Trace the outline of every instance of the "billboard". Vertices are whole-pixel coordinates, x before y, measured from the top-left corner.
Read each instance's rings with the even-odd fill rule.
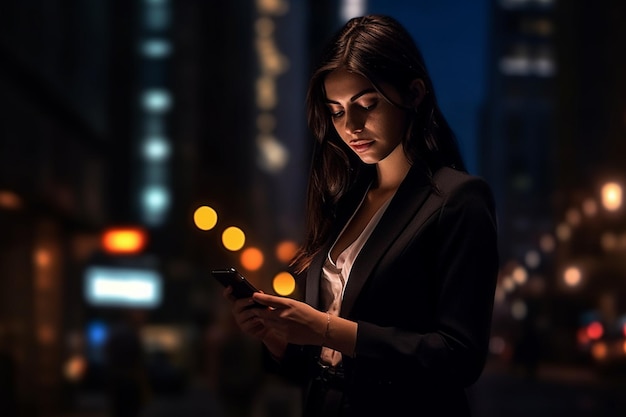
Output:
[[[162,298],[163,277],[156,269],[144,268],[95,265],[86,268],[84,278],[84,297],[88,304],[93,306],[102,307],[147,308],[154,308],[160,305]]]

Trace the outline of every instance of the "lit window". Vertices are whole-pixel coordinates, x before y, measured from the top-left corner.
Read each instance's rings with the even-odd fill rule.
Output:
[[[266,171],[273,172],[277,172],[283,169],[287,164],[289,157],[289,153],[285,146],[278,141],[274,136],[268,135],[260,135],[257,139],[257,144],[259,151],[259,163]]]
[[[167,188],[160,186],[149,186],[144,189],[142,197],[143,212],[144,220],[148,223],[154,225],[162,222],[166,211],[170,204],[170,195]]]
[[[169,91],[161,89],[154,89],[146,91],[144,94],[142,102],[143,106],[148,112],[155,113],[162,113],[167,111],[171,108],[172,100]]]
[[[163,58],[168,56],[171,54],[172,48],[171,43],[166,40],[160,39],[149,39],[144,42],[142,46],[142,54],[150,58]]]
[[[168,142],[163,137],[159,136],[153,136],[147,138],[144,144],[144,155],[147,159],[155,162],[164,160],[169,156],[170,152],[170,146]]]

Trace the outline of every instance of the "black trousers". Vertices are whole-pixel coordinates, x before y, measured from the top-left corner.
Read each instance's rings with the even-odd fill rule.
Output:
[[[310,384],[305,401],[304,408],[303,417],[346,417],[351,416],[349,403],[342,389],[336,386],[327,383],[320,379],[313,379]]]

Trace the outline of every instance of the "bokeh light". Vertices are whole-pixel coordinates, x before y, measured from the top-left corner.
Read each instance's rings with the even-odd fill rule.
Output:
[[[576,226],[580,224],[582,219],[582,217],[581,212],[574,208],[570,208],[566,213],[566,219],[569,224],[573,226]]]
[[[51,262],[52,256],[50,253],[50,251],[44,248],[41,248],[36,251],[34,256],[36,265],[41,268],[45,268],[49,266]]]
[[[609,182],[604,185],[601,192],[602,196],[602,203],[605,208],[610,211],[615,211],[621,207],[622,199],[622,190],[621,186],[617,183],[613,182]]]
[[[293,293],[295,289],[295,279],[290,273],[286,272],[281,272],[274,277],[273,282],[273,288],[276,293],[280,295],[285,296],[289,295]]]
[[[568,286],[573,287],[578,286],[580,283],[582,278],[582,274],[579,268],[575,267],[570,267],[565,270],[563,277],[564,281]]]
[[[604,329],[601,323],[596,321],[592,321],[586,328],[586,332],[589,339],[595,340],[599,339],[603,336],[604,332]]]
[[[66,362],[64,366],[63,372],[65,376],[69,381],[76,382],[81,380],[85,374],[87,370],[87,362],[84,356],[80,355],[74,355],[69,358]]]
[[[532,269],[536,268],[539,266],[541,259],[539,252],[535,250],[531,250],[526,253],[525,258],[525,262],[528,267]]]
[[[562,223],[557,226],[556,233],[557,237],[562,241],[566,241],[570,239],[571,235],[571,228],[568,224]]]
[[[164,89],[153,89],[145,92],[144,93],[142,100],[143,107],[148,111],[152,113],[162,113],[168,111],[172,106],[172,99],[171,95],[169,91]]]
[[[8,209],[16,210],[22,208],[22,201],[20,197],[12,191],[4,190],[0,190],[0,207]]]
[[[522,285],[526,282],[528,278],[528,274],[525,268],[519,266],[514,269],[512,273],[512,277],[516,284]]]
[[[278,260],[284,263],[289,263],[294,256],[297,250],[297,244],[292,241],[281,241],[276,247],[276,256]]]
[[[546,253],[550,253],[551,252],[555,249],[556,245],[556,244],[555,240],[553,236],[549,234],[546,234],[542,236],[540,240],[539,245],[542,251]]]
[[[249,247],[242,251],[240,258],[240,263],[246,270],[253,271],[260,269],[264,262],[264,256],[261,250],[255,247]]]
[[[170,145],[164,137],[155,135],[146,138],[143,149],[144,157],[152,161],[158,162],[168,158],[171,152],[171,148]]]
[[[196,209],[193,216],[194,222],[197,227],[202,230],[209,230],[213,229],[216,225],[218,220],[217,212],[211,207],[207,206],[201,206]]]
[[[608,251],[616,249],[618,245],[618,238],[614,233],[608,232],[606,232],[602,234],[600,239],[600,243],[603,249]]]
[[[109,253],[116,253],[121,254],[125,253],[129,254],[133,253],[137,253],[144,249],[147,242],[146,232],[139,228],[113,228],[105,231],[102,238],[102,245],[104,250]]]
[[[515,283],[514,279],[510,276],[507,276],[503,278],[502,283],[501,282],[502,287],[506,293],[510,293],[515,290]]]
[[[501,337],[497,336],[493,336],[490,340],[489,345],[489,351],[493,354],[498,355],[502,354],[505,350],[506,346],[506,341]]]
[[[576,334],[577,340],[580,345],[584,345],[588,344],[590,340],[586,328],[579,328]]]
[[[582,210],[584,214],[590,217],[595,215],[597,213],[598,209],[597,203],[593,199],[589,198],[583,202],[582,206]]]
[[[591,352],[594,359],[598,360],[602,360],[606,358],[608,353],[608,349],[606,344],[602,342],[593,345]]]
[[[100,321],[92,321],[88,323],[86,330],[87,343],[96,347],[99,347],[105,344],[108,339],[109,333],[108,329],[104,322]]]
[[[526,317],[527,313],[527,306],[525,302],[521,300],[517,300],[512,303],[511,308],[511,314],[514,318],[518,320],[522,320]]]
[[[225,229],[222,235],[222,242],[225,248],[231,251],[238,251],[244,246],[245,242],[245,235],[243,231],[239,228],[235,226],[232,226]]]
[[[38,342],[44,345],[51,345],[55,343],[57,337],[57,333],[55,329],[51,325],[47,324],[42,324],[37,327],[37,331],[36,333]]]

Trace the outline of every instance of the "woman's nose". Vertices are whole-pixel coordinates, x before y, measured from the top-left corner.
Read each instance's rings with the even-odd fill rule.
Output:
[[[364,120],[363,118],[353,112],[349,113],[346,113],[345,124],[345,129],[346,133],[351,134],[359,133],[363,130]]]

